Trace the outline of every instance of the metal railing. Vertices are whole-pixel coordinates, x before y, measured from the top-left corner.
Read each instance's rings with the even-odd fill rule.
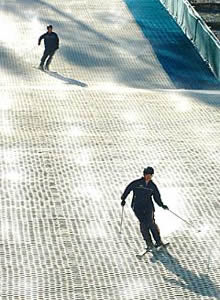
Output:
[[[192,42],[198,50],[201,56],[209,65],[212,71],[220,81],[220,43],[218,39],[215,35],[210,29],[205,22],[193,7],[187,0],[160,0],[161,2],[166,8],[176,21],[186,35]]]

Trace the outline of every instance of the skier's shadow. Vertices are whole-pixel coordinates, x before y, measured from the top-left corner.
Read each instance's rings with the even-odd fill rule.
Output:
[[[161,250],[152,254],[151,262],[156,262],[158,261],[163,264],[164,267],[169,271],[178,276],[179,280],[165,278],[170,284],[179,286],[185,289],[187,289],[197,294],[208,297],[216,297],[218,300],[220,296],[220,289],[212,282],[207,274],[196,274],[189,270],[181,266],[178,260],[169,253],[168,250]]]
[[[49,75],[57,79],[64,81],[66,84],[79,86],[82,87],[88,87],[88,85],[82,82],[75,80],[71,78],[66,77],[56,72],[50,71],[49,72],[45,72]]]

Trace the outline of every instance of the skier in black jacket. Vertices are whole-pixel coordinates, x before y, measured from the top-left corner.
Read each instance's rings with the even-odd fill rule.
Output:
[[[47,60],[45,68],[47,70],[49,70],[49,66],[51,62],[56,50],[59,49],[59,40],[58,35],[54,32],[52,31],[54,26],[50,25],[46,27],[48,31],[45,34],[41,35],[38,41],[38,45],[40,45],[42,39],[44,39],[45,49],[45,50],[41,59],[41,63],[40,64],[39,69],[44,70],[44,64],[47,58]]]
[[[125,200],[129,193],[133,190],[133,197],[132,201],[131,206],[134,212],[140,223],[140,230],[145,241],[147,245],[147,249],[152,249],[154,246],[151,235],[151,233],[156,243],[154,247],[158,247],[164,245],[161,239],[160,232],[159,228],[155,222],[154,215],[155,210],[153,200],[152,202],[152,197],[157,204],[164,209],[168,209],[167,205],[164,205],[161,199],[159,191],[155,183],[151,180],[154,173],[154,168],[150,167],[145,168],[143,174],[145,176],[132,182],[127,186],[124,192],[121,197],[122,202],[121,203],[122,207],[126,204]]]

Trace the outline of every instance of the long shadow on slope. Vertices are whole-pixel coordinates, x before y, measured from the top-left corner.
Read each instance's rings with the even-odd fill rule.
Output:
[[[193,101],[202,102],[210,106],[219,107],[220,107],[220,93],[216,91],[210,92],[212,91],[206,91],[208,92],[200,93],[187,92],[187,97],[191,98]],[[182,94],[184,97],[184,92]]]
[[[109,38],[105,35],[95,30],[81,21],[76,19],[73,17],[68,13],[66,13],[56,8],[56,7],[51,4],[45,2],[41,0],[39,0],[38,3],[42,5],[48,7],[46,8],[54,11],[59,15],[74,23],[75,25],[79,26],[79,27],[81,31],[89,32],[97,36],[104,41],[108,41],[109,42],[114,43],[114,40],[113,40]],[[74,40],[74,37],[73,38]]]
[[[0,66],[1,68],[6,70],[9,74],[9,72],[15,76],[19,77],[22,76],[24,81],[25,80],[28,81],[31,77],[32,71],[29,66],[29,64],[24,64],[23,61],[22,57],[19,56],[13,51],[9,48],[6,47],[2,45],[0,51],[0,55],[1,59]]]
[[[178,280],[167,278],[164,279],[170,283],[170,284],[179,286],[192,292],[205,297],[216,297],[217,300],[220,295],[220,291],[218,287],[212,282],[207,274],[200,274],[198,275],[187,269],[181,266],[181,265],[177,259],[171,255],[168,251],[161,250],[153,253],[153,257],[151,259],[153,263],[158,261],[170,272],[177,276],[180,279]]]
[[[10,53],[10,49],[8,49],[4,47],[1,46],[0,52],[1,62],[0,64],[1,68],[7,69],[7,71],[16,72],[17,69],[20,69],[20,65],[18,63],[16,59],[16,62],[12,53]]]
[[[89,51],[87,51],[81,48],[75,48],[69,45],[67,47],[66,45],[62,47],[62,55],[70,62],[75,65],[77,65],[89,68],[92,67],[102,67],[100,66],[110,67],[114,64],[111,58],[107,57],[102,53],[101,52],[105,51],[105,47],[100,46],[98,51],[96,48],[96,45],[90,45],[90,47]],[[93,54],[92,56],[90,52],[94,53]],[[108,50],[107,48],[106,51]]]
[[[158,59],[166,72],[174,84],[176,88],[193,89],[220,89],[220,83],[214,76],[206,64],[202,59],[190,41],[184,34],[181,29],[159,1],[160,0],[135,0],[137,1],[129,0],[124,0],[126,4],[143,33],[150,43]]]
[[[64,76],[56,72],[50,71],[51,72],[47,72],[45,73],[52,77],[53,77],[62,81],[66,84],[79,86],[82,87],[87,87],[88,85],[80,81],[78,81],[74,79],[67,77]]]
[[[81,21],[75,18],[69,13],[67,13],[57,8],[53,5],[42,0],[35,1],[33,0],[17,0],[16,3],[8,4],[3,5],[2,7],[5,11],[6,15],[8,12],[8,14],[12,13],[16,16],[19,16],[25,20],[29,19],[30,15],[30,11],[34,11],[35,9],[35,12],[39,10],[40,12],[43,7],[47,9],[49,12],[51,11],[55,12],[58,16],[62,18],[64,21],[57,21],[58,26],[56,27],[60,27],[60,24],[64,23],[66,26],[66,20],[70,21],[82,31],[92,34],[94,34],[97,38],[97,36],[104,41],[107,41],[113,43],[115,41],[109,38],[105,35],[97,31],[91,27],[87,25]],[[48,23],[50,23],[54,24],[56,20],[51,20],[48,18],[46,18],[47,23],[45,23],[45,28]],[[63,30],[68,31],[68,29],[64,25]],[[40,14],[40,18],[42,19],[42,14]],[[36,13],[35,16],[37,15]],[[73,38],[74,40],[74,35]]]

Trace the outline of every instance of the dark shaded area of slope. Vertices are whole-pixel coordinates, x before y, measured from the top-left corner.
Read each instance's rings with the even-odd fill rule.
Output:
[[[145,36],[151,44],[159,61],[174,84],[176,88],[191,89],[220,89],[220,83],[214,76],[207,64],[202,59],[193,45],[184,34],[181,29],[160,2],[159,0],[135,0],[137,1],[129,0],[124,0],[137,23]]]

